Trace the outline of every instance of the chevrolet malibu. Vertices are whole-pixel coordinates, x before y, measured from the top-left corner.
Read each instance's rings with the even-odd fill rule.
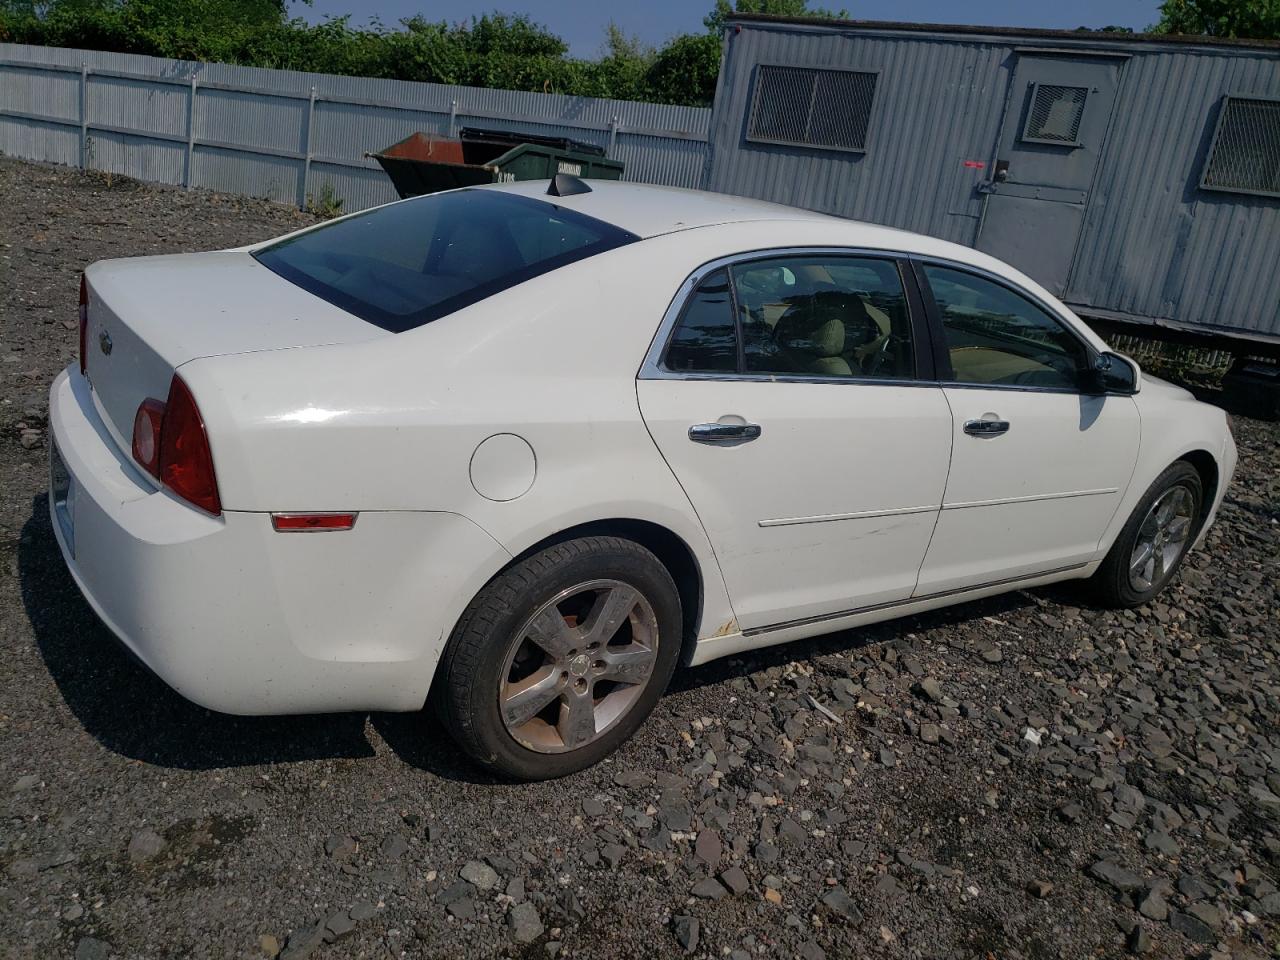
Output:
[[[82,277],[80,358],[51,385],[51,517],[68,568],[94,610],[132,653],[182,695],[213,710],[239,714],[420,710],[430,698],[453,737],[476,761],[512,778],[556,778],[602,759],[638,729],[677,670],[739,652],[1055,581],[1086,579],[1101,604],[1137,607],[1161,591],[1214,518],[1237,459],[1226,415],[1118,357],[1066,307],[1024,275],[974,250],[922,236],[734,197],[559,176],[555,180],[452,191],[390,204],[244,249],[97,262]]]

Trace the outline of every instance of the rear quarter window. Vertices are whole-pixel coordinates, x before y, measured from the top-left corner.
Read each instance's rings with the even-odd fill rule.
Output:
[[[253,255],[264,266],[298,286],[364,320],[394,333],[413,329],[546,272],[640,239],[626,230],[551,203],[529,197],[490,190],[460,190],[403,201],[340,220],[258,250]]]

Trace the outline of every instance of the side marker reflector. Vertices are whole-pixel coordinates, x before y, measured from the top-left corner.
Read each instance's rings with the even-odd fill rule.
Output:
[[[272,513],[273,528],[278,532],[338,531],[353,529],[357,515],[353,513],[301,513],[297,514],[281,513]]]

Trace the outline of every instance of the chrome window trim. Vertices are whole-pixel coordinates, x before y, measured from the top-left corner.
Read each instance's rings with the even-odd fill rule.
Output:
[[[694,269],[680,286],[669,305],[657,330],[637,376],[639,380],[761,382],[903,386],[1001,390],[1006,391],[1094,396],[1079,389],[1008,384],[982,384],[936,378],[821,377],[796,374],[738,373],[675,371],[666,368],[662,363],[678,320],[694,291],[708,275],[717,270],[746,262],[790,256],[829,255],[912,261],[922,266],[932,264],[969,273],[997,284],[1022,297],[1046,313],[1083,346],[1088,357],[1100,352],[1076,327],[1075,322],[1033,292],[984,267],[940,256],[896,249],[820,245],[764,248],[727,255],[707,262]],[[943,331],[934,329],[935,338]]]
[[[823,245],[813,247],[795,246],[754,250],[724,256],[705,263],[695,269],[682,284],[670,304],[656,333],[637,376],[641,380],[700,380],[872,385],[938,387],[937,379],[827,376],[738,372],[732,373],[669,370],[662,363],[680,317],[694,292],[704,279],[717,270],[755,261],[798,256],[836,256],[894,261],[906,260],[913,256],[909,252],[858,247],[837,247]],[[906,282],[899,271],[905,297],[907,297]]]

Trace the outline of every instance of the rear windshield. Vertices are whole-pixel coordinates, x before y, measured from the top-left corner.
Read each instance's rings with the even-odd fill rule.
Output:
[[[635,235],[611,225],[541,200],[497,191],[468,189],[416,198],[358,214],[261,249],[253,255],[267,268],[315,295],[385,330],[400,332],[418,327],[543,273],[636,240]]]

